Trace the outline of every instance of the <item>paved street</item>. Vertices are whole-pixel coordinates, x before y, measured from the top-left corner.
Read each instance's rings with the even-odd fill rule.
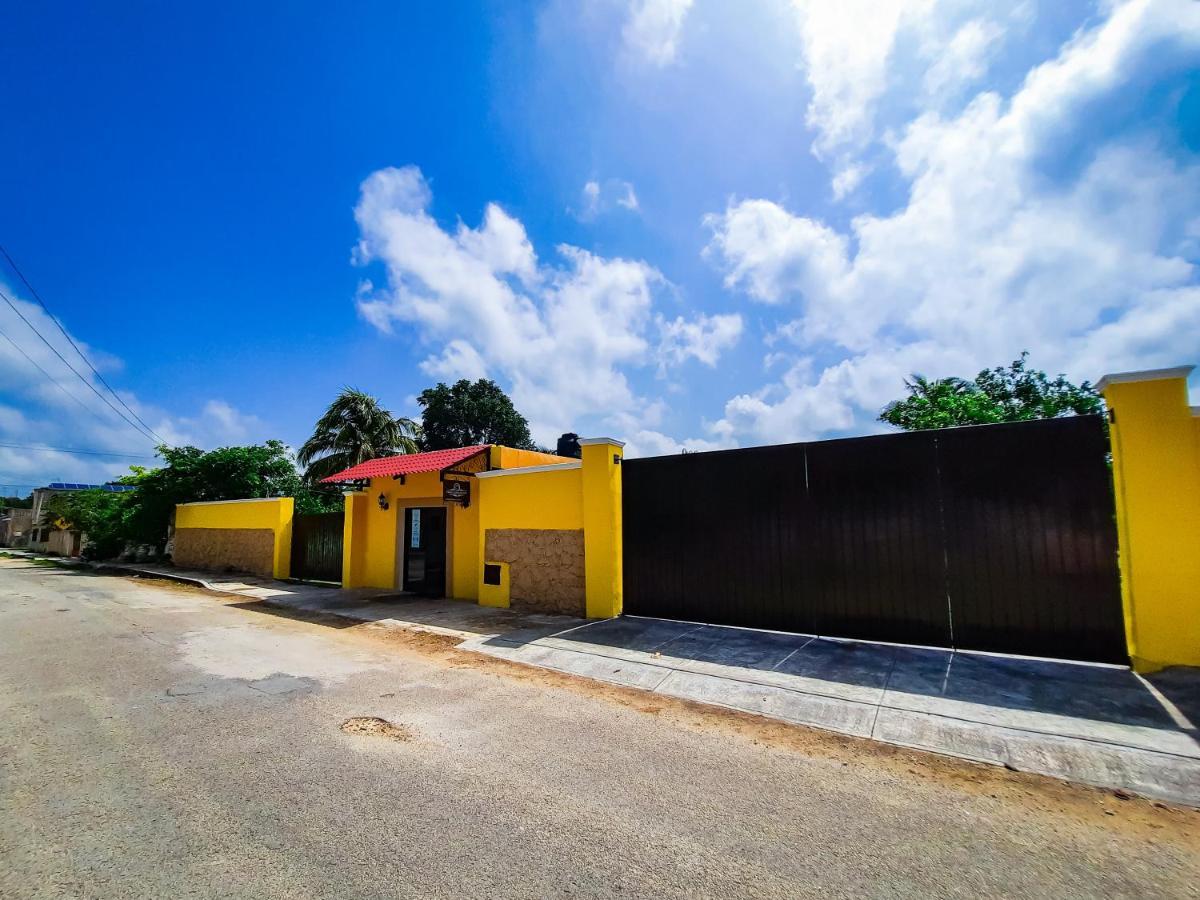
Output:
[[[397,635],[378,625],[297,621],[250,601],[174,585],[0,561],[0,897],[134,897],[929,896],[1200,896],[1200,814],[1045,779],[824,733],[472,654],[435,635]],[[343,732],[347,719],[375,716],[396,725],[392,734]]]

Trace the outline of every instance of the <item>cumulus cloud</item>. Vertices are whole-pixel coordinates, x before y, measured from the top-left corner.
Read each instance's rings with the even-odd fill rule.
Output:
[[[630,413],[646,406],[631,387],[625,370],[655,363],[677,364],[691,357],[708,363],[729,343],[731,323],[719,317],[698,320],[692,333],[686,320],[671,325],[677,335],[665,351],[656,355],[653,337],[655,294],[668,285],[658,270],[641,261],[601,257],[577,247],[558,245],[555,264],[539,263],[522,224],[491,204],[478,230],[461,224],[451,233],[429,215],[430,190],[419,169],[412,166],[376,171],[363,182],[356,214],[362,237],[356,255],[361,262],[381,262],[387,271],[387,287],[365,283],[357,303],[363,317],[383,332],[400,323],[411,325],[434,350],[421,366],[438,378],[496,376],[510,383],[515,404],[529,417],[535,436],[545,442],[589,416]]]
[[[870,427],[877,409],[899,393],[905,373],[968,374],[1029,348],[1036,364],[1083,379],[1108,371],[1179,363],[1193,356],[1200,320],[1195,243],[1188,236],[1200,190],[1200,168],[1194,157],[1172,154],[1153,125],[1097,131],[1096,111],[1138,102],[1139,91],[1194,70],[1200,43],[1200,5],[1189,0],[1136,0],[1113,7],[1105,21],[1075,36],[1053,59],[1033,69],[1009,101],[992,92],[979,94],[955,116],[929,109],[912,120],[894,146],[894,163],[909,183],[908,203],[891,215],[859,215],[845,232],[761,198],[741,201],[705,219],[713,234],[706,253],[724,274],[726,285],[758,302],[793,307],[799,316],[783,330],[802,357],[779,382],[730,399],[716,431],[772,441]],[[844,360],[819,370],[812,358],[844,355]]]
[[[692,358],[710,367],[715,366],[721,354],[736,344],[742,332],[743,324],[741,316],[737,314],[709,315],[701,314],[692,320],[685,320],[681,315],[669,321],[660,317],[658,321],[661,337],[659,348],[659,355],[662,366],[678,365]]]
[[[795,18],[800,35],[802,64],[812,93],[807,112],[807,124],[814,130],[813,153],[833,167],[832,191],[836,200],[853,192],[871,168],[860,156],[879,137],[880,117],[905,113],[916,97],[933,106],[955,100],[987,73],[995,52],[1012,30],[1029,23],[1029,3],[995,4],[985,0],[841,0],[833,2],[794,1]]]
[[[694,0],[632,0],[629,5],[627,18],[622,31],[623,42],[627,52],[635,58],[659,67],[666,67],[677,60],[681,31]]]

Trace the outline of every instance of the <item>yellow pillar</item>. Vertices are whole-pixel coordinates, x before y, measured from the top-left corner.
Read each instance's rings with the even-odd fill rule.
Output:
[[[278,520],[275,530],[275,539],[273,565],[273,576],[277,579],[287,579],[290,575],[292,532],[294,513],[294,498],[286,497],[279,500],[278,509]]]
[[[1151,671],[1171,665],[1200,665],[1200,428],[1195,411],[1188,407],[1187,378],[1194,366],[1108,375],[1096,383],[1109,407],[1123,599],[1129,651],[1136,671]]]
[[[586,615],[590,618],[606,618],[621,615],[623,603],[623,568],[621,468],[624,443],[611,438],[581,438],[583,507],[585,554],[585,579]]]
[[[355,586],[353,578],[353,544],[355,512],[357,503],[367,496],[366,494],[347,492],[344,496],[345,505],[344,512],[343,541],[342,588],[351,588]]]

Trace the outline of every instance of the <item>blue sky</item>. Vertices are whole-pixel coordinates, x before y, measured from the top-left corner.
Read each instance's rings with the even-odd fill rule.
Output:
[[[396,412],[415,415],[414,395],[437,380],[488,375],[510,391],[544,443],[563,430],[623,437],[639,455],[870,432],[907,373],[968,375],[1029,349],[1037,366],[1092,380],[1109,371],[1184,364],[1200,358],[1200,4],[1190,0],[995,3],[973,0],[730,4],[706,0],[555,1],[525,4],[223,4],[28,5],[10,10],[0,47],[6,141],[0,142],[0,240],[111,385],[159,436],[209,446],[278,437],[296,446],[341,385],[372,391]],[[0,339],[0,441],[149,455],[153,442],[114,415],[1,303],[0,327],[77,398],[49,385],[11,345]],[[0,485],[100,479],[120,472],[131,460],[0,447]],[[92,377],[10,270],[0,270],[0,288],[77,368]]]

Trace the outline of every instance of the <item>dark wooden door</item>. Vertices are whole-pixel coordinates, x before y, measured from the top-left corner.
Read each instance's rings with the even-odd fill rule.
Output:
[[[442,507],[405,508],[404,523],[404,568],[402,586],[404,590],[432,597],[445,596],[446,570],[446,510]]]
[[[1113,503],[1102,420],[1091,416],[630,460],[623,464],[625,611],[632,614],[882,641],[1110,662],[1127,662],[1119,588]]]
[[[291,571],[292,577],[303,580],[342,582],[344,523],[344,511],[318,514],[298,515],[293,518]]]

